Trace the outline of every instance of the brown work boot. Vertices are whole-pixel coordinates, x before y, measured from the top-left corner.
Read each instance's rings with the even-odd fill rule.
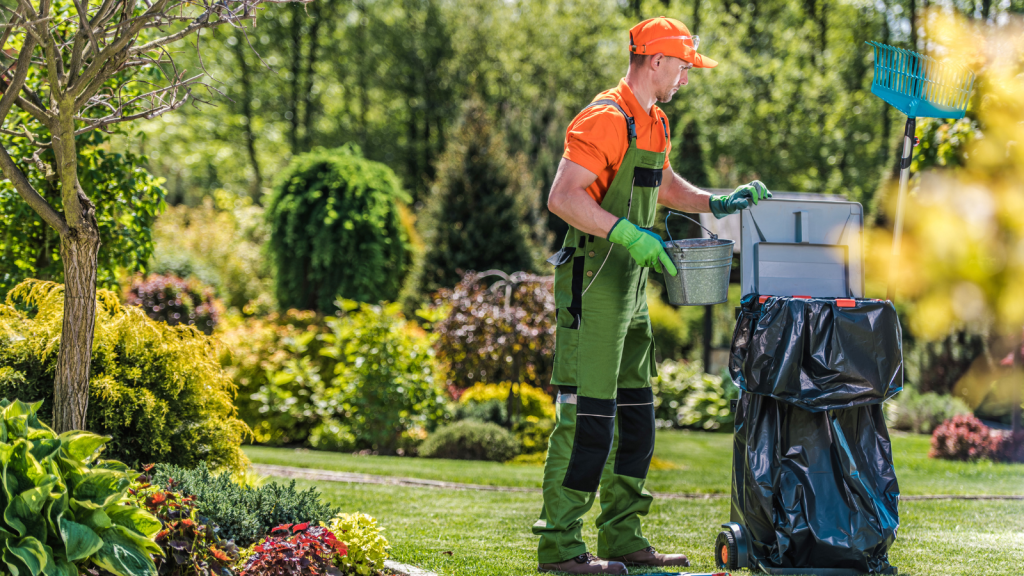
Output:
[[[609,574],[624,575],[628,573],[625,564],[615,561],[607,561],[601,560],[589,553],[585,553],[568,560],[557,563],[539,564],[538,569],[539,572],[561,572],[571,574]]]
[[[686,556],[682,554],[661,554],[656,552],[652,545],[646,548],[620,557],[608,559],[609,562],[621,562],[628,566],[681,566],[685,567],[690,565]]]

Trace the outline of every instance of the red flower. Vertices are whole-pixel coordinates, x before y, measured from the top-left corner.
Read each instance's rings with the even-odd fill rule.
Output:
[[[305,522],[294,526],[293,529],[294,532],[297,532],[305,530],[309,527],[309,522]]]
[[[281,530],[288,531],[292,526],[292,524],[284,524],[276,527],[271,530],[272,533]]]
[[[158,492],[151,495],[147,498],[147,505],[153,506],[161,504],[166,501],[167,497],[164,492]]]
[[[218,560],[225,562],[233,562],[232,558],[228,555],[214,546],[210,546],[210,550],[214,557]]]

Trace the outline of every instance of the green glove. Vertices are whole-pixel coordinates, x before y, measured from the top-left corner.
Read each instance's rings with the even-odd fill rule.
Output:
[[[755,206],[759,200],[773,197],[765,185],[759,181],[755,180],[745,185],[738,187],[732,194],[712,197],[709,202],[711,211],[715,217],[720,219],[727,215],[750,207],[751,201]]]
[[[677,270],[664,248],[664,243],[659,236],[652,232],[639,228],[624,218],[620,218],[612,228],[607,239],[611,242],[625,246],[638,265],[646,267],[653,267],[658,274],[663,272],[662,265],[673,276],[677,275]]]

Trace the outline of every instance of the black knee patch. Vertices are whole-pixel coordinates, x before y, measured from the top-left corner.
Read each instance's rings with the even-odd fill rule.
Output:
[[[610,453],[613,441],[616,404],[615,400],[606,400],[577,396],[577,405],[576,429],[571,457],[563,484],[564,487],[585,492],[594,492],[598,489],[602,472]]]
[[[637,478],[646,478],[653,455],[655,436],[655,418],[652,388],[642,388],[640,389],[619,389],[617,393],[619,440],[614,469],[615,474]]]

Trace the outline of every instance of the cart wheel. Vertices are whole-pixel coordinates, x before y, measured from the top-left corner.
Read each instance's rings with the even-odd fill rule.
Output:
[[[715,561],[718,568],[726,569],[731,571],[738,569],[739,562],[736,542],[734,536],[731,531],[724,531],[719,533],[715,545]]]

